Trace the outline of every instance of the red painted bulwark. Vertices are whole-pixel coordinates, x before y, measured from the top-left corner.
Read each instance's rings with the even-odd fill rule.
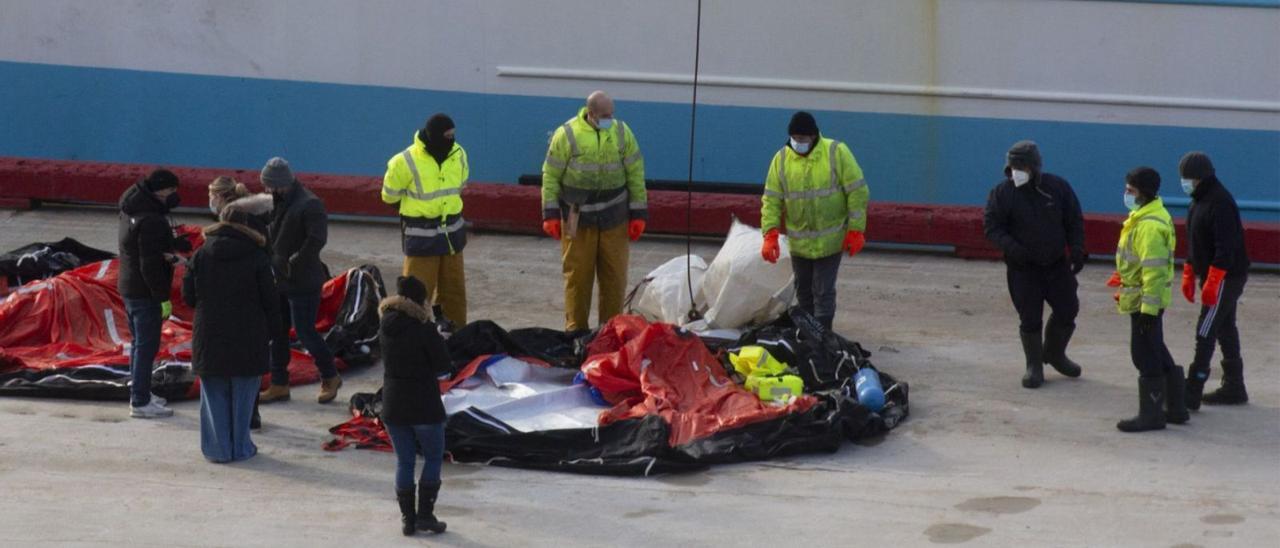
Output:
[[[148,172],[152,166],[0,157],[0,208],[26,208],[34,201],[58,201],[113,204],[126,188]],[[981,207],[872,202],[869,213],[868,240],[879,242],[952,246],[961,257],[998,258],[999,254],[983,237]],[[692,199],[682,191],[649,191],[650,233],[684,234],[688,226],[695,235],[721,236],[726,233],[734,216],[750,224],[759,225],[759,196],[694,192]],[[540,191],[537,187],[489,183],[470,183],[464,193],[465,216],[479,230],[532,234],[540,233],[541,217]],[[379,195],[380,179],[375,177],[310,174],[299,174],[299,178],[325,201],[329,212],[353,215],[392,216],[395,210],[381,202]],[[218,176],[231,175],[255,190],[260,190],[257,171],[201,168],[171,168],[184,182],[181,192],[184,206],[201,206],[207,202],[206,184]],[[1280,223],[1246,223],[1246,238],[1251,258],[1258,263],[1280,264]],[[1087,248],[1092,255],[1113,255],[1124,216],[1091,214],[1086,215]],[[1179,256],[1185,255],[1185,229],[1182,219],[1178,219]]]

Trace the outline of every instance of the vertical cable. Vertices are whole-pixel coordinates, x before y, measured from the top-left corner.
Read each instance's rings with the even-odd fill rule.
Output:
[[[688,316],[691,321],[698,317],[692,280],[691,261],[692,223],[692,199],[696,122],[697,100],[700,54],[700,40],[702,0],[697,0],[697,11],[695,33],[695,57],[694,61],[689,148],[688,175],[686,188],[687,192],[686,219],[686,270],[687,282],[690,298],[690,309]]]

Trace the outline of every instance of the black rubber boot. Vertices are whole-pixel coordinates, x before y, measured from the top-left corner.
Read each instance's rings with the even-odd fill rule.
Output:
[[[1138,432],[1163,429],[1166,427],[1165,410],[1165,376],[1157,377],[1139,377],[1139,386],[1140,407],[1138,416],[1117,422],[1117,428],[1124,432]]]
[[[1043,347],[1043,361],[1051,366],[1062,375],[1074,378],[1080,376],[1082,371],[1080,366],[1068,358],[1065,352],[1075,330],[1075,326],[1058,325],[1051,316],[1046,326]]]
[[[1166,408],[1165,417],[1167,423],[1178,424],[1184,424],[1189,421],[1190,416],[1186,404],[1187,391],[1184,376],[1184,369],[1180,366],[1175,366],[1166,373],[1166,389],[1165,393],[1166,401]]]
[[[1223,359],[1221,363],[1223,374],[1221,386],[1213,392],[1203,396],[1202,402],[1207,405],[1240,405],[1248,402],[1248,396],[1243,379],[1243,361]]]
[[[1026,362],[1026,370],[1022,379],[1022,384],[1024,388],[1034,389],[1040,387],[1043,382],[1043,344],[1040,331],[1028,333],[1020,332],[1021,340]]]
[[[434,507],[441,485],[441,481],[420,483],[418,487],[418,507],[416,521],[416,527],[421,530],[428,530],[438,534],[445,532],[447,524],[434,516]]]
[[[1188,377],[1186,381],[1186,396],[1185,405],[1188,410],[1198,410],[1200,409],[1205,381],[1203,379],[1199,379],[1192,377]]]
[[[415,501],[415,493],[413,487],[403,490],[397,489],[396,494],[399,506],[402,516],[402,534],[406,536],[414,535],[416,528]]]
[[[250,430],[257,430],[261,429],[261,417],[259,411],[259,404],[257,396],[255,396],[255,401],[251,417],[250,426]]]

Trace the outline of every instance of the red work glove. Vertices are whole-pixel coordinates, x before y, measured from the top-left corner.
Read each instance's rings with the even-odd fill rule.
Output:
[[[1121,275],[1116,270],[1110,277],[1106,282],[1106,286],[1111,287],[1120,287],[1122,284]]]
[[[861,251],[865,244],[865,238],[862,232],[859,231],[849,230],[843,242],[843,250],[847,251],[850,257],[854,256]]]
[[[646,221],[642,219],[632,219],[629,224],[628,230],[628,234],[631,241],[637,241],[643,233],[646,227]]]
[[[779,235],[778,229],[774,228],[769,230],[765,235],[761,251],[761,255],[764,260],[770,263],[776,263],[780,256]]]
[[[556,240],[561,240],[561,219],[549,219],[543,221],[542,228],[544,233]]]
[[[1195,303],[1195,274],[1191,263],[1184,263],[1181,285],[1181,290],[1186,300],[1190,303]]]
[[[1212,307],[1218,304],[1222,281],[1225,277],[1226,271],[1211,266],[1201,293],[1201,301],[1203,305]]]

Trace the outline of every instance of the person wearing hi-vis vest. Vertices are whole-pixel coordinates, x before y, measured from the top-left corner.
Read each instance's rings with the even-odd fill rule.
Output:
[[[1114,296],[1118,311],[1130,317],[1130,356],[1139,373],[1139,414],[1132,418],[1119,421],[1116,427],[1125,433],[1164,429],[1167,423],[1183,424],[1189,420],[1185,397],[1185,381],[1183,368],[1175,365],[1163,338],[1163,315],[1171,300],[1176,240],[1173,222],[1158,193],[1161,181],[1158,173],[1150,167],[1137,167],[1125,176],[1124,202],[1130,212],[1121,229],[1115,260],[1117,269],[1106,285],[1118,288]]]
[[[543,231],[560,242],[565,290],[566,331],[589,329],[588,323],[594,280],[599,279],[598,321],[601,326],[622,310],[629,257],[629,241],[636,241],[644,232],[648,218],[643,159],[636,139],[628,125],[614,118],[614,103],[602,90],[588,95],[586,106],[554,132],[542,170]]]
[[[424,127],[414,134],[412,145],[388,159],[380,198],[386,203],[396,206],[401,220],[402,246],[405,257],[402,274],[416,278],[427,287],[432,305],[439,305],[445,317],[460,327],[467,324],[467,309],[463,252],[466,242],[465,222],[462,216],[463,204],[461,194],[470,174],[466,151],[455,142],[455,124],[448,115],[437,113],[429,118]]]
[[[835,284],[842,253],[846,252],[852,257],[864,247],[869,190],[857,161],[846,144],[822,136],[812,114],[802,111],[794,114],[788,127],[789,143],[775,154],[770,164],[761,201],[761,228],[765,235],[761,253],[764,260],[774,264],[780,256],[779,236],[784,217],[795,279],[794,283],[800,307],[814,316],[828,329],[832,328],[836,306]]]

